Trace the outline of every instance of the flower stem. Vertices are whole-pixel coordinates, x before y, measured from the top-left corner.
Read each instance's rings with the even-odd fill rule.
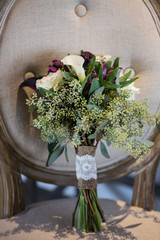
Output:
[[[78,205],[79,205],[78,215],[78,219],[77,228],[84,232],[95,231],[93,232],[98,232],[102,230],[102,227],[100,218],[101,216],[102,221],[105,222],[103,211],[98,201],[96,190],[97,189],[80,189],[79,192],[79,196],[77,200],[76,206],[73,213],[72,224],[73,227],[75,223],[75,215]]]
[[[80,194],[79,194],[76,204],[74,211],[72,215],[72,228],[74,226],[75,222],[75,215],[79,202],[80,198]]]

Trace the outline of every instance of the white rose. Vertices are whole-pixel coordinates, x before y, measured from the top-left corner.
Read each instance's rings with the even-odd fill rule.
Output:
[[[55,90],[56,87],[62,78],[61,71],[58,70],[57,72],[51,72],[46,76],[41,79],[36,81],[36,88],[40,88],[40,87],[48,90],[52,88]]]
[[[132,83],[131,84],[127,86],[122,88],[121,90],[131,90],[131,94],[129,98],[126,100],[135,100],[135,95],[140,93],[140,88],[136,88],[134,85],[134,82]]]
[[[76,73],[80,81],[80,82],[84,82],[83,81],[85,78],[86,77],[85,74],[84,68],[82,67],[84,62],[84,58],[80,56],[76,55],[70,55],[66,56],[60,61],[64,63],[63,64],[72,66],[73,69]]]

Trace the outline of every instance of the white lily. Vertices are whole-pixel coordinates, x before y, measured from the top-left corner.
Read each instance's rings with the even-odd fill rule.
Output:
[[[66,56],[60,61],[64,63],[63,64],[72,66],[73,69],[76,73],[81,83],[82,83],[86,76],[85,77],[85,72],[83,67],[82,67],[84,62],[84,58],[80,56],[76,55],[70,55]]]
[[[57,72],[51,72],[46,76],[41,79],[36,81],[36,88],[40,88],[40,87],[48,90],[52,88],[55,90],[55,89],[58,84],[62,79],[61,71],[58,70]]]

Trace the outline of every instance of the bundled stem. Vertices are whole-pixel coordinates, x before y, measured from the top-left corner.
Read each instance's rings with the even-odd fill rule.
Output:
[[[80,189],[79,192],[79,196],[73,213],[72,222],[72,226],[75,226],[75,215],[78,205],[79,205],[78,215],[78,219],[77,228],[81,230],[82,231],[87,232],[91,231],[98,232],[102,230],[101,219],[102,219],[103,222],[105,222],[103,211],[98,201],[96,188],[92,188],[90,189]]]

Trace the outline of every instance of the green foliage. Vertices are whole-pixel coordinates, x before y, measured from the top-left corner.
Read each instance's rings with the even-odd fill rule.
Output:
[[[119,67],[118,67],[114,69],[107,77],[104,82],[107,81],[110,83],[114,82],[113,81],[116,77],[119,70]]]
[[[65,157],[67,162],[69,162],[68,154],[67,145],[64,146],[65,153]]]
[[[142,154],[148,152],[153,143],[151,141],[140,139],[143,135],[143,126],[147,125],[154,125],[157,118],[157,126],[160,131],[160,115],[151,115],[148,108],[148,104],[146,100],[129,101],[127,100],[130,96],[131,92],[126,90],[120,91],[120,89],[134,82],[137,78],[129,79],[131,72],[129,72],[123,76],[119,77],[120,70],[119,65],[119,58],[116,58],[113,64],[110,60],[106,62],[107,68],[109,72],[107,77],[103,80],[103,68],[99,61],[98,63],[94,55],[85,71],[86,77],[82,84],[74,74],[72,70],[62,70],[62,79],[58,84],[56,90],[47,90],[43,88],[39,88],[40,93],[45,97],[38,97],[36,93],[29,99],[27,101],[30,111],[36,111],[37,115],[33,123],[35,127],[41,130],[41,136],[42,140],[48,143],[49,157],[47,163],[48,166],[57,159],[64,151],[65,153],[66,161],[68,161],[67,144],[68,142],[72,146],[76,147],[80,145],[96,145],[100,142],[100,148],[103,155],[107,158],[110,158],[106,147],[104,143],[99,140],[104,139],[109,147],[111,143],[116,148],[123,148],[128,153],[137,158]],[[97,77],[92,77],[92,73],[97,74]]]
[[[108,81],[103,81],[103,84],[106,89],[116,89],[120,87],[119,85],[112,83]]]
[[[72,80],[74,77],[74,75],[72,73],[68,72],[64,72],[66,71],[62,72],[63,77],[68,80]]]
[[[93,93],[99,96],[101,95],[99,94],[102,94],[104,90],[104,86],[103,86],[99,88]]]
[[[93,93],[94,91],[100,88],[100,84],[98,79],[96,78],[95,77],[92,81],[92,83],[90,89],[89,94]]]
[[[100,142],[100,146],[101,152],[104,157],[108,159],[109,158],[110,158],[109,154],[105,145],[101,140]]]
[[[87,75],[91,73],[95,65],[96,57],[94,56],[90,62],[87,69]]]
[[[101,87],[103,83],[103,69],[102,65],[100,65],[99,72],[98,71],[98,76],[100,84]]]
[[[50,166],[63,152],[64,150],[64,146],[62,146],[58,148],[52,152],[49,156],[47,161],[46,166]]]
[[[121,83],[120,84],[121,89],[122,88],[127,86],[134,82],[134,81],[138,79],[139,78],[132,78],[134,79],[127,80]]]
[[[112,67],[112,62],[111,61],[107,61],[106,63],[108,71],[110,71],[111,67]]]
[[[88,106],[86,99],[81,94],[81,85],[76,81],[71,83],[70,83],[68,88],[61,86],[61,88],[56,91],[56,94],[52,100],[48,101],[48,99],[43,98],[39,98],[35,95],[27,101],[28,106],[37,106],[38,117],[34,121],[34,126],[41,129],[41,136],[44,141],[49,142],[50,156],[47,163],[48,165],[52,162],[56,160],[59,155],[63,152],[65,143],[69,141],[72,146],[84,145],[87,144],[86,138],[91,140],[92,144],[93,144],[96,138],[98,142],[103,137],[107,142],[111,142],[115,148],[123,148],[133,156],[137,157],[141,154],[147,152],[152,143],[145,140],[135,140],[135,137],[141,137],[143,134],[143,129],[141,125],[145,125],[147,124],[151,125],[155,123],[155,116],[151,116],[147,106],[147,100],[127,101],[125,92],[115,97],[103,108],[104,100],[104,93],[92,94],[92,98],[90,99],[90,103]],[[102,154],[107,156],[107,151],[103,142],[101,145]],[[68,159],[67,154],[65,159]],[[67,151],[65,147],[66,155]]]
[[[113,66],[115,68],[117,68],[119,65],[119,59],[121,58],[117,57],[114,61]]]
[[[87,75],[87,76],[82,83],[81,88],[81,93],[82,93],[85,86],[88,80],[91,75],[91,73]]]
[[[120,81],[118,82],[122,83],[120,82],[124,82],[130,77],[131,73],[131,69],[129,72],[124,75],[120,77]]]
[[[101,218],[103,222],[105,222],[105,218],[104,215],[103,210],[102,210],[97,197],[97,193],[96,189],[92,188],[93,189],[79,189],[79,195],[77,201],[72,217],[72,225],[74,228],[75,224],[75,215],[78,207],[78,219],[77,228],[84,232],[86,232],[93,231],[98,232],[102,230],[101,220]]]
[[[49,98],[49,99],[54,97],[55,96],[57,95],[53,92],[40,87],[39,89],[38,89],[41,94],[45,97]]]

